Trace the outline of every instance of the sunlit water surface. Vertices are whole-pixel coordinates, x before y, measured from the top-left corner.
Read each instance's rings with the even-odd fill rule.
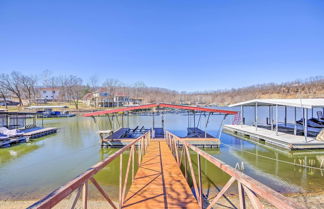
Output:
[[[22,144],[9,148],[0,149],[0,199],[39,199],[83,172],[96,163],[114,153],[118,149],[100,148],[97,130],[110,129],[107,118],[98,118],[96,124],[92,118],[75,117],[63,119],[49,119],[44,121],[46,127],[58,127],[59,131],[57,134],[41,138],[31,143]],[[324,172],[319,169],[309,168],[293,165],[293,163],[307,164],[313,167],[319,168],[321,162],[324,158],[324,151],[317,150],[307,151],[289,151],[268,147],[235,137],[222,132],[220,149],[206,149],[205,151],[233,167],[238,163],[245,166],[243,172],[259,181],[284,194],[300,192],[324,191]],[[117,159],[97,174],[96,178],[113,197],[117,198],[119,171],[119,160]],[[206,161],[202,160],[202,169],[204,190],[208,191],[225,184],[228,179],[227,175]],[[188,126],[188,116],[184,114],[166,114],[165,119],[165,128],[180,136],[184,136]],[[130,127],[134,127],[138,124],[151,128],[152,116],[130,116],[129,121]],[[223,116],[211,116],[207,130],[211,135],[218,136],[218,129]],[[199,124],[200,129],[204,129],[207,116],[202,115]],[[161,126],[161,116],[156,116],[155,121],[156,127]],[[254,117],[252,109],[245,111],[249,116],[248,120]],[[231,123],[233,116],[226,118],[225,123]],[[266,108],[260,114],[267,115]],[[126,152],[124,159],[125,163],[128,158]],[[192,125],[192,116],[189,121]],[[196,116],[197,121],[200,116]],[[127,124],[126,118],[124,124]]]

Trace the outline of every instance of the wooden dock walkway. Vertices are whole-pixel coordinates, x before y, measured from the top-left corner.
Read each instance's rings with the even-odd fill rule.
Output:
[[[128,209],[133,208],[139,209],[152,208],[199,208],[198,204],[186,180],[178,166],[168,146],[165,141],[152,141],[149,146],[146,154],[144,155],[143,160],[132,184],[123,203],[123,207]]]
[[[48,128],[41,128],[33,130],[34,129],[24,131],[23,134],[25,136],[30,138],[31,139],[32,139],[48,135],[53,134],[57,132],[58,128],[54,127],[50,127]]]

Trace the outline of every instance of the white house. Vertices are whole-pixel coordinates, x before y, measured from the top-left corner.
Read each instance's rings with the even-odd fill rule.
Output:
[[[44,100],[49,100],[49,101],[53,100],[57,100],[59,98],[59,94],[60,90],[57,88],[41,88],[39,89],[40,93],[40,98]]]

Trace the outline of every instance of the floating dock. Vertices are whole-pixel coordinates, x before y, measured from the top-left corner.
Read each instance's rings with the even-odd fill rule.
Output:
[[[131,186],[123,203],[122,208],[132,209],[161,208],[187,208],[194,209],[199,208],[198,204],[185,178],[182,173],[165,140],[161,141],[152,141],[149,146],[146,154],[144,155],[143,160],[136,174],[134,181]]]
[[[307,137],[307,142],[305,141],[305,137],[297,135],[289,134],[281,132],[278,132],[278,136],[275,131],[273,131],[263,128],[246,125],[225,125],[223,130],[233,133],[237,135],[241,135],[243,137],[247,137],[252,140],[262,143],[274,145],[282,148],[291,150],[308,149],[324,149],[324,141],[319,141],[312,137]]]
[[[9,147],[13,144],[15,144],[22,143],[27,141],[27,138],[22,136],[21,137],[9,138],[0,141],[0,148],[4,148]]]
[[[130,143],[135,139],[143,135],[149,131],[154,132],[153,137],[154,140],[164,139],[164,134],[165,132],[163,128],[158,128],[150,129],[146,129],[144,127],[138,128],[133,129],[127,128],[121,128],[114,132],[110,135],[106,137],[101,138],[101,147],[121,147],[126,146]],[[205,132],[198,128],[188,128],[187,130],[188,132],[186,136],[181,138],[193,145],[204,148],[217,148],[220,144],[220,140]],[[182,146],[182,142],[179,142],[178,146]]]
[[[52,134],[57,133],[57,131],[58,129],[54,127],[51,127],[47,128],[34,128],[28,129],[23,131],[23,136],[29,137],[29,139],[32,139],[41,137]]]

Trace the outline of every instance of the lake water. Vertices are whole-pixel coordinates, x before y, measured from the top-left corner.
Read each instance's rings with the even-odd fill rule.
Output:
[[[101,148],[97,131],[111,128],[108,124],[108,119],[103,117],[97,118],[96,124],[92,118],[75,117],[63,119],[48,119],[44,121],[46,127],[58,127],[59,131],[57,134],[41,138],[31,143],[22,144],[9,148],[0,149],[0,199],[39,199],[83,172],[99,161],[114,153],[118,149]],[[267,147],[224,133],[221,134],[221,148],[213,149],[205,149],[208,153],[234,167],[238,163],[244,162],[244,168],[243,172],[276,190],[285,194],[300,192],[311,192],[324,191],[324,171],[319,169],[321,161],[324,160],[324,151],[319,150],[303,151],[290,151]],[[206,161],[202,161],[203,184],[205,190],[224,185],[228,179],[227,175]],[[98,173],[96,177],[104,187],[115,195],[118,190],[119,162],[117,160]],[[188,124],[188,116],[184,114],[165,114],[165,128],[181,136],[185,135]],[[152,116],[131,116],[129,122],[131,129],[138,124],[142,124],[147,127],[152,127]],[[218,129],[223,116],[211,116],[207,131],[214,136],[218,136]],[[246,108],[245,113],[248,124],[254,119],[253,108]],[[202,115],[198,126],[203,130],[207,116]],[[260,118],[265,118],[268,113],[266,108],[260,108]],[[161,126],[161,116],[155,116],[155,127]],[[305,164],[316,168],[309,168],[293,165],[293,163]],[[229,116],[224,122],[228,124],[232,123],[233,116]],[[288,109],[288,116],[293,115],[293,109]],[[191,116],[190,120],[191,124],[193,120]],[[196,120],[200,119],[198,114]],[[281,115],[280,120],[284,120]]]

